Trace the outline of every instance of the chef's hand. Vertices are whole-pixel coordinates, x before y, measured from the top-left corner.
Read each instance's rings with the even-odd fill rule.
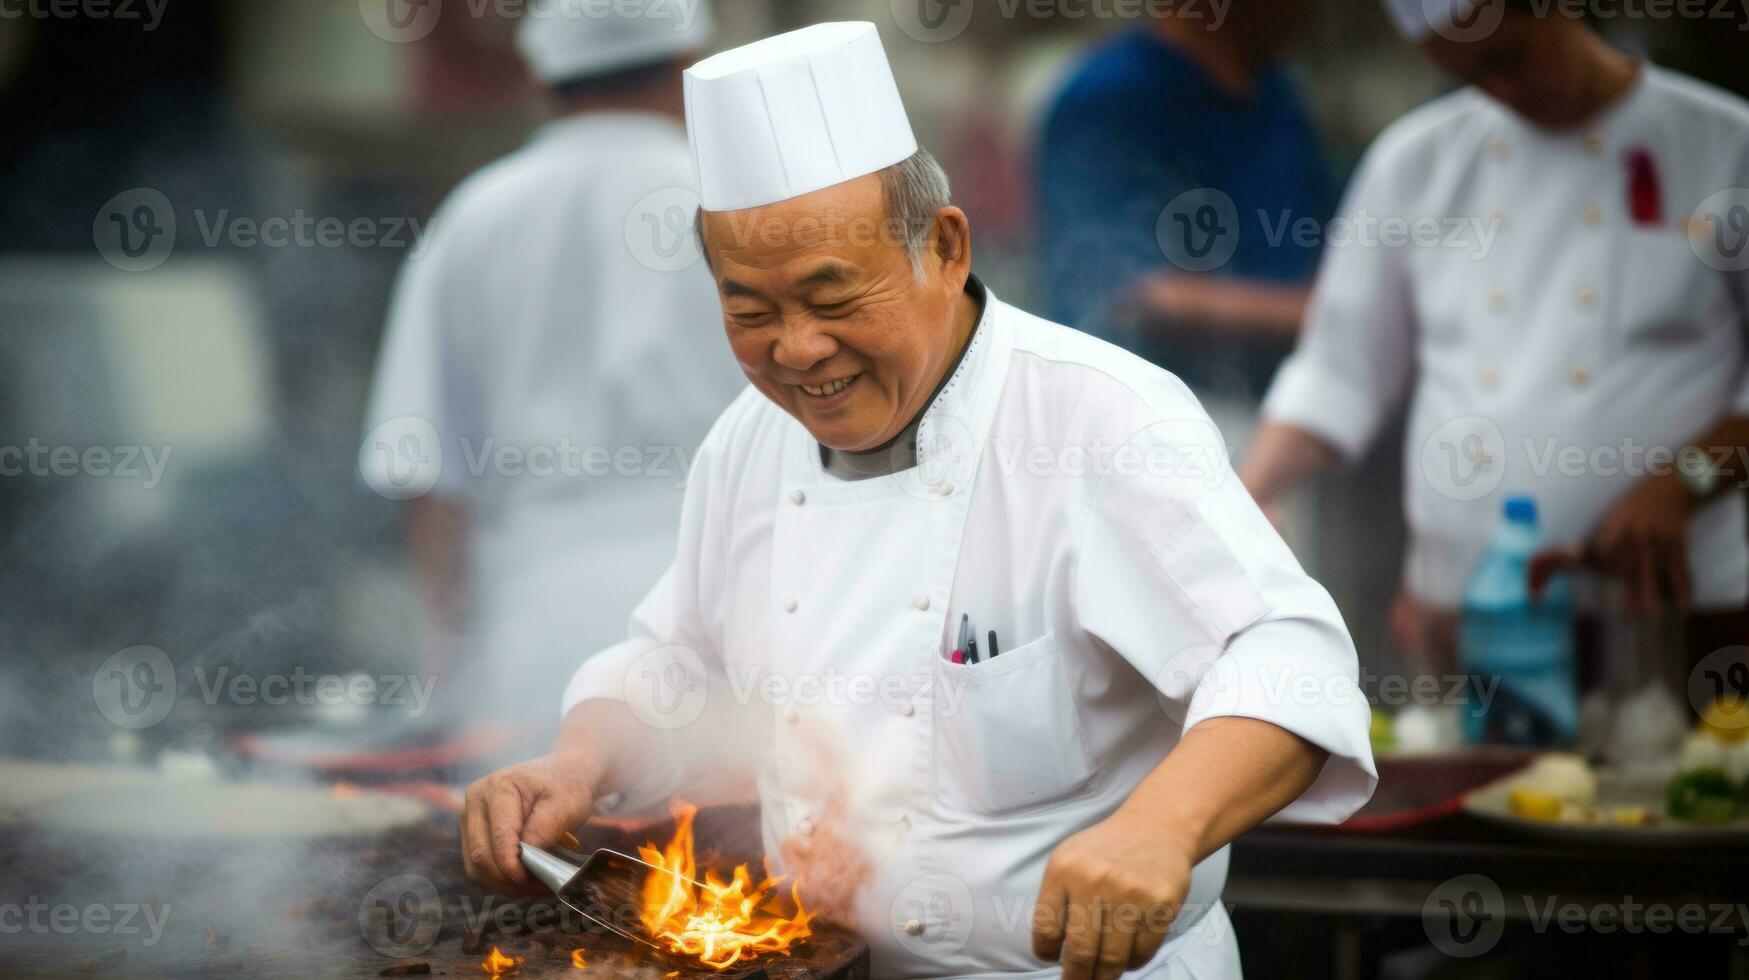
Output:
[[[519,843],[524,840],[542,848],[555,844],[566,832],[584,822],[591,812],[596,777],[587,758],[559,751],[494,772],[472,784],[467,791],[461,821],[463,861],[468,875],[495,891],[509,893],[537,891],[538,883],[528,875],[520,859]]]
[[[1693,498],[1676,477],[1666,474],[1645,479],[1610,508],[1591,537],[1578,548],[1550,548],[1533,557],[1530,570],[1530,588],[1538,595],[1552,575],[1579,567],[1592,567],[1615,577],[1621,582],[1624,610],[1631,614],[1654,614],[1668,603],[1680,612],[1687,608],[1691,594],[1687,550],[1687,536],[1694,505]]]
[[[1194,845],[1121,811],[1067,840],[1055,849],[1047,864],[1033,925],[1034,954],[1047,962],[1060,960],[1065,980],[1108,979],[1146,964],[1159,950],[1188,893],[1194,861]]]

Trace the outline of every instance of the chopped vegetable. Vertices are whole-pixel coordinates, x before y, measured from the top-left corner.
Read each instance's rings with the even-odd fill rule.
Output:
[[[1700,769],[1680,774],[1672,780],[1667,791],[1667,806],[1670,817],[1697,822],[1712,823],[1731,821],[1736,815],[1739,803],[1739,789],[1722,771],[1715,769]]]
[[[1522,788],[1513,788],[1510,794],[1510,804],[1514,814],[1527,819],[1545,821],[1554,821],[1560,818],[1565,800],[1556,795]]]

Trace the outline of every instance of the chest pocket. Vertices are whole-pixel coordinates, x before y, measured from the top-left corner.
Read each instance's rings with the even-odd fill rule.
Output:
[[[949,811],[996,816],[1048,805],[1074,795],[1090,783],[1094,774],[1091,756],[1052,633],[1037,640],[974,665],[958,665],[938,659],[934,705],[934,757],[932,791],[936,801]]]
[[[1712,326],[1729,321],[1718,307],[1726,301],[1723,275],[1700,260],[1686,237],[1677,230],[1662,228],[1629,230],[1617,279],[1616,323],[1618,336],[1627,347],[1678,344],[1699,338]]]

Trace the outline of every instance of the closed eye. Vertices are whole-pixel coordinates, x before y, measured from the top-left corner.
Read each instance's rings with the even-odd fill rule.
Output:
[[[856,300],[852,299],[834,303],[817,303],[812,305],[812,310],[820,316],[830,319],[837,319],[845,317],[855,312],[859,308]]]

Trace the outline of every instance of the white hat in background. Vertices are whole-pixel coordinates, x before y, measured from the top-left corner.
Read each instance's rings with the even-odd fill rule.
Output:
[[[685,71],[687,123],[702,206],[712,212],[764,206],[828,187],[896,165],[919,149],[876,28],[869,22],[823,23],[759,41],[708,58]]]
[[[1463,34],[1474,34],[1474,28],[1468,25],[1460,26],[1460,20],[1480,4],[1480,0],[1385,0],[1385,5],[1398,32],[1409,41],[1420,42],[1436,32],[1454,40],[1464,40]]]
[[[600,76],[700,50],[709,45],[715,29],[711,0],[536,0],[524,14],[518,27],[517,48],[537,77],[550,84]]]

